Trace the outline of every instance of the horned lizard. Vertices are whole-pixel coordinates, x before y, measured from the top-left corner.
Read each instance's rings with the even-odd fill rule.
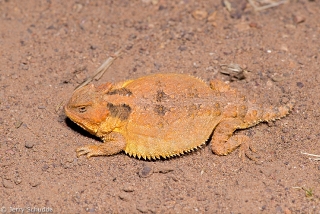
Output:
[[[104,143],[96,145],[89,145],[81,147],[76,150],[78,156],[85,155],[89,157],[103,155],[112,155],[123,151],[131,156],[147,159],[156,159],[177,156],[202,146],[210,139],[213,153],[220,155],[226,155],[240,146],[240,154],[244,156],[250,148],[248,137],[240,134],[234,135],[235,130],[248,128],[264,121],[272,121],[286,116],[292,108],[292,102],[280,107],[263,108],[259,105],[249,101],[235,89],[231,89],[228,84],[217,80],[212,80],[209,86],[198,78],[182,74],[156,74],[114,84],[106,83],[96,87],[92,84],[76,90],[65,107],[65,113],[73,121],[85,130],[101,138]]]

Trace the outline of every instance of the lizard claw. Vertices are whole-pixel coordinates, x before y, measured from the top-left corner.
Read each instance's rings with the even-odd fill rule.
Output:
[[[244,162],[245,157],[246,157],[251,160],[256,162],[257,160],[257,158],[251,155],[249,151],[256,153],[258,151],[251,145],[250,144],[247,139],[244,141],[242,141],[242,142],[239,149],[239,156]]]
[[[256,149],[250,144],[250,140],[248,136],[244,135],[237,135],[233,136],[227,141],[231,143],[230,145],[232,145],[231,147],[235,148],[236,146],[233,145],[239,145],[239,158],[243,159],[241,160],[244,161],[245,161],[245,157],[250,158],[248,159],[255,161],[256,163],[257,159],[249,153],[253,152],[256,153]]]
[[[96,153],[96,149],[89,145],[89,146],[80,147],[76,149],[77,156],[78,158],[83,155],[86,155],[87,158],[89,158],[93,156],[94,156],[98,155]]]

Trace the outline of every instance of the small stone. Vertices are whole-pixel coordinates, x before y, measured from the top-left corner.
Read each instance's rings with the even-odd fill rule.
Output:
[[[143,178],[145,178],[151,176],[153,174],[153,170],[152,168],[148,166],[144,166],[139,172],[139,176]]]
[[[96,211],[94,207],[90,208],[91,207],[86,207],[85,210],[87,213],[95,213]]]
[[[20,77],[16,74],[14,74],[10,77],[13,79],[18,79]]]
[[[281,99],[281,103],[285,104],[289,103],[290,99],[287,97],[282,97]]]
[[[45,164],[42,166],[42,170],[45,171],[47,171],[49,169],[49,165]]]
[[[11,149],[7,150],[6,149],[6,153],[10,155],[14,155],[16,153]]]
[[[285,79],[284,77],[276,73],[270,78],[275,82],[279,82]]]
[[[25,147],[29,149],[33,148],[34,144],[35,143],[29,141],[25,143]]]
[[[206,69],[206,71],[214,71],[214,67],[212,66],[208,66]]]
[[[296,26],[292,24],[288,24],[284,25],[285,28],[294,30],[295,28],[296,30]]]
[[[217,11],[215,11],[209,15],[207,19],[208,22],[212,22],[216,20]]]
[[[206,11],[200,10],[196,10],[192,12],[193,19],[194,18],[197,20],[203,20],[207,18],[208,14]]]
[[[127,202],[132,200],[130,195],[126,193],[121,193],[120,192],[119,197],[122,201],[127,201]]]
[[[90,49],[92,50],[96,50],[97,48],[97,46],[95,45],[90,45]]]
[[[166,174],[170,172],[174,171],[174,168],[170,167],[164,167],[156,171],[159,173]]]
[[[126,46],[126,50],[131,50],[133,46],[133,44],[130,44]]]
[[[83,5],[78,3],[73,6],[73,10],[77,12],[78,13],[80,13],[82,11],[83,7]]]
[[[288,49],[287,45],[283,44],[280,46],[280,50],[286,51],[287,53]]]
[[[300,15],[296,15],[298,14],[294,15],[294,22],[297,24],[301,24],[299,23],[305,22],[306,19],[304,19],[306,18]]]
[[[291,214],[292,213],[291,210],[287,209],[289,208],[284,208],[284,214]]]
[[[187,50],[187,47],[182,45],[183,46],[179,46],[178,49],[178,50],[183,51]]]
[[[23,122],[19,120],[18,122],[17,120],[14,124],[15,128],[20,128],[23,123]]]
[[[277,206],[276,209],[276,213],[283,213],[283,210],[281,206]]]
[[[199,64],[197,62],[193,62],[193,67],[198,68],[199,68]]]
[[[304,84],[301,82],[297,82],[296,85],[300,88],[304,87]]]
[[[235,27],[238,31],[242,32],[243,31],[249,30],[250,28],[249,24],[245,22],[241,22],[237,24],[236,23]]]
[[[158,0],[142,0],[143,3],[150,4],[150,3],[154,5],[157,5],[158,4]]]
[[[19,177],[17,177],[14,181],[15,184],[18,185],[22,182],[21,178]]]
[[[32,187],[36,187],[40,185],[42,183],[40,181],[36,180],[32,180],[30,183],[30,184]]]
[[[9,181],[11,180],[3,179],[2,183],[5,188],[12,189],[14,188],[13,182]]]
[[[21,63],[20,65],[20,69],[23,70],[28,70],[29,68],[28,64],[26,63]]]
[[[86,71],[87,70],[87,66],[85,65],[80,65],[76,68],[74,73],[83,72],[81,71]]]
[[[259,27],[258,23],[254,22],[250,22],[249,25],[250,28],[259,28]]]
[[[133,186],[126,186],[121,189],[125,192],[134,192],[135,190]]]
[[[137,203],[136,208],[139,212],[144,213],[148,213],[149,207],[147,205],[147,201],[143,200],[140,200],[138,204]]]

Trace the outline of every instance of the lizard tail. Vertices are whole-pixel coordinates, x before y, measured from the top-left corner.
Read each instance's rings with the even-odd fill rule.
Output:
[[[294,100],[290,100],[287,104],[279,107],[275,107],[263,108],[254,104],[250,105],[250,106],[244,118],[244,120],[248,127],[254,126],[255,125],[261,122],[265,122],[274,121],[278,119],[282,118],[288,115],[292,110],[294,106],[295,101]]]

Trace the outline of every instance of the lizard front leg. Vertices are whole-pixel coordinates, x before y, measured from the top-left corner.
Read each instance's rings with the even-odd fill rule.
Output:
[[[112,132],[110,134],[106,135],[103,139],[103,143],[99,145],[89,145],[82,147],[77,148],[76,152],[78,157],[82,155],[86,155],[88,159],[89,158],[93,156],[103,156],[103,155],[107,156],[119,153],[125,149],[126,143],[125,139],[120,133]]]

